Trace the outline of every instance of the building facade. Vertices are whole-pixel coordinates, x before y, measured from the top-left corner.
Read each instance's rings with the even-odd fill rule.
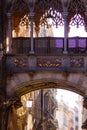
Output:
[[[73,107],[69,106],[69,104],[64,101],[63,96],[62,96],[60,101],[58,103],[58,108],[56,112],[56,114],[57,112],[56,117],[58,121],[59,126],[59,130],[65,129],[68,130],[79,130],[77,129],[82,130],[82,124],[81,126],[82,122],[83,108],[83,106],[81,109],[82,103],[82,97],[81,96],[77,96],[79,97],[77,102],[75,106],[74,105],[73,103]],[[80,107],[79,105],[80,103]]]
[[[87,31],[87,4],[86,0],[73,0],[75,1],[69,0],[64,1],[56,0],[31,0],[33,1],[27,0],[1,0],[0,3],[0,115],[1,119],[0,124],[0,130],[6,130],[10,129],[11,130],[18,129],[15,110],[22,105],[21,102],[21,96],[36,90],[52,88],[64,88],[76,92],[84,97],[83,106],[87,109],[87,58],[86,54],[87,50],[87,38],[82,36],[83,37],[77,37],[69,38],[68,36],[70,28],[70,25],[74,25],[78,28],[80,26],[84,26],[85,31]],[[64,29],[64,38],[44,37],[39,37],[40,27],[42,25],[46,25],[47,28],[49,25],[47,21],[48,17],[53,19],[52,25],[56,27],[63,25]],[[22,35],[22,31],[25,31],[24,35]],[[87,111],[86,110],[84,115],[87,115]],[[20,23],[22,27],[20,32]],[[87,127],[85,124],[83,128]],[[29,35],[31,37],[26,37]],[[27,31],[29,28],[29,32]],[[86,122],[86,116],[85,119]]]

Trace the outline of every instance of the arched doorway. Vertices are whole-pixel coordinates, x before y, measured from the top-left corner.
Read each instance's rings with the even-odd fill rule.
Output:
[[[23,105],[22,107],[17,109],[17,112],[19,120],[23,119],[22,120],[22,126],[24,130],[32,130],[43,129],[47,130],[48,129],[53,130],[64,129],[68,130],[75,129],[81,129],[82,124],[82,120],[83,104],[83,97],[80,95],[70,91],[64,89],[60,89],[48,88],[49,89],[44,88],[46,89],[41,89],[27,93],[21,96],[21,101]],[[67,101],[72,102],[72,107],[69,105]],[[21,127],[19,123],[20,130],[21,130]],[[74,100],[74,97],[78,99]],[[65,99],[68,97],[69,100]],[[76,103],[76,104],[73,103],[77,102]],[[72,98],[73,95],[73,100]]]

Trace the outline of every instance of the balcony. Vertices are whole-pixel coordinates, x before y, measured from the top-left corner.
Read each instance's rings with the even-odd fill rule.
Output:
[[[25,72],[32,71],[30,72],[43,71],[48,71],[65,72],[86,72],[87,70],[87,52],[86,54],[87,48],[87,38],[79,37],[68,38],[67,40],[68,46],[67,48],[68,52],[67,54],[63,54],[64,38],[55,38],[51,37],[39,38],[34,38],[34,51],[35,53],[33,55],[29,54],[30,48],[30,38],[25,38],[21,37],[19,38],[13,38],[12,53],[12,55],[5,55],[7,56],[6,60],[7,70],[9,72]]]
[[[48,37],[44,37],[46,38],[40,37],[42,38],[34,38],[34,47],[35,55],[54,55],[63,54],[64,46],[64,38],[60,38]],[[87,38],[81,37],[71,37],[73,38],[68,38],[67,41],[67,49],[69,54],[76,54],[80,53],[81,54],[85,54],[87,50]],[[13,38],[13,42],[12,47],[13,52],[11,53],[16,54],[29,54],[30,48],[30,38],[27,38],[21,37],[19,38]]]

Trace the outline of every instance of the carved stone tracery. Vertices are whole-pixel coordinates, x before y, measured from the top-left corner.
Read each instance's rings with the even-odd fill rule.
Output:
[[[52,0],[49,2],[50,1],[45,1],[41,0],[43,1],[37,1],[35,4],[35,11],[34,9],[35,15],[34,20],[36,28],[37,27],[39,26],[41,17],[47,12],[49,12],[46,17],[49,18],[47,17],[52,17],[53,21],[53,24],[57,26],[60,26],[61,24],[61,19],[58,13],[61,13],[62,15],[63,9],[62,2],[58,1],[54,1]],[[81,0],[80,1],[76,0],[73,0],[75,1],[70,1],[67,12],[68,12],[68,17],[67,15],[68,20],[67,22],[69,25],[70,21],[70,20],[74,23],[72,24],[75,24],[75,22],[80,26],[82,24],[84,24],[85,27],[87,25],[86,20],[86,3],[84,4],[85,3]],[[29,9],[26,1],[22,0],[18,0],[14,1],[15,0],[8,2],[7,7],[7,11],[9,11],[13,13],[14,20],[15,20],[16,17],[17,19],[16,15],[21,14],[24,14],[24,15],[29,13]],[[22,15],[21,19],[24,16]],[[16,14],[15,16],[14,14],[15,12]],[[72,21],[71,19],[72,17],[73,19]],[[17,26],[19,23],[18,24],[15,23]],[[76,18],[77,20],[77,21],[75,20]],[[13,27],[14,29],[14,24]],[[74,20],[76,21],[73,21]],[[38,37],[38,34],[37,35]]]
[[[70,61],[71,59],[70,64],[70,66],[73,67],[79,67],[77,68],[81,67],[84,67],[84,59],[82,58],[71,58]]]
[[[27,6],[24,0],[15,0],[8,2],[7,9],[6,11],[12,13],[13,17],[12,15],[12,27],[14,30],[16,26],[17,27],[20,22],[20,20],[24,14],[25,15],[29,11]],[[75,16],[76,10],[72,10],[75,9],[77,8],[73,8],[78,5],[79,9],[78,7],[78,13],[81,14],[83,13],[81,12],[85,12],[85,9],[82,1],[81,0],[77,1],[79,0],[74,0],[74,4],[70,3],[72,6],[72,8],[69,7],[69,9],[72,11],[68,11],[68,12],[72,12],[68,14],[70,16],[68,20],[69,21],[70,21],[70,19],[73,15],[74,14]],[[41,68],[42,66],[49,67],[57,67],[61,66],[61,59],[56,59],[58,60],[57,63],[55,58],[55,60],[51,60],[50,58],[50,60],[46,59],[42,64],[42,60],[41,63]],[[50,6],[49,4],[49,0],[47,1],[45,1],[45,6],[44,6],[46,10],[50,9],[50,7],[54,6],[57,11],[62,12],[62,7],[60,4],[60,9],[57,5],[56,1],[52,0],[50,2]],[[1,90],[0,91],[4,91],[2,94],[1,99],[1,103],[5,98],[3,97],[7,95],[5,95],[6,90],[5,90],[6,84],[4,83],[3,85],[3,83],[6,79],[6,77],[4,77],[5,79],[3,80],[3,76],[7,76],[5,75],[6,73],[4,72],[2,77],[0,77],[2,81],[0,85],[1,86],[2,86]],[[40,18],[41,16],[44,12],[42,10],[43,8],[39,8],[35,15],[35,23],[37,27],[40,22]],[[15,66],[24,67],[22,66],[27,66],[27,60],[17,59],[14,60]],[[84,63],[83,65],[83,59],[76,59],[75,62],[71,59],[73,63],[72,63],[73,65],[71,66],[76,67],[83,67]],[[4,106],[5,104],[5,109],[4,107],[2,107],[3,104],[1,104],[1,106],[2,110],[0,109],[0,116],[1,118],[5,119],[3,118],[5,115],[6,109],[8,104],[6,104],[5,103],[9,103],[8,102],[4,102]],[[5,22],[4,15],[5,9],[4,12],[3,10],[1,14],[0,12],[0,18],[2,18],[0,22],[1,23]],[[1,38],[3,33],[3,37],[5,36],[4,31],[4,27],[1,27],[0,34]],[[85,99],[84,101],[84,105],[87,109],[87,103],[86,105],[87,101]],[[56,18],[56,15],[58,18],[58,14],[57,16],[56,13],[56,12],[52,12],[55,13],[54,17]],[[33,85],[31,85],[31,90],[33,90]],[[4,120],[1,121],[3,121],[2,124],[4,127]],[[54,87],[53,86],[52,82],[51,85],[48,86]],[[36,18],[38,13],[39,14],[41,15],[38,15],[38,18]],[[59,19],[54,19],[56,20],[57,23]],[[0,39],[1,42],[4,42],[2,41],[4,40]],[[87,25],[86,20],[85,21],[86,26]],[[85,17],[84,17],[84,19],[87,19]],[[2,117],[1,117],[1,113],[2,113]],[[58,3],[61,4],[61,2]],[[75,13],[72,13],[73,11]],[[40,66],[40,64],[37,65]],[[37,3],[36,5],[38,5]],[[40,11],[38,10],[40,9]],[[86,15],[82,15],[84,16]],[[69,22],[67,23],[69,24]],[[45,83],[44,85],[46,85]],[[16,17],[17,16],[19,17]],[[13,101],[12,102],[13,104]]]
[[[37,66],[40,67],[60,67],[62,62],[61,60],[63,59],[59,58],[52,58],[54,59],[50,58],[52,59],[48,58],[43,58],[43,61],[41,57],[41,60],[39,57],[37,61]]]

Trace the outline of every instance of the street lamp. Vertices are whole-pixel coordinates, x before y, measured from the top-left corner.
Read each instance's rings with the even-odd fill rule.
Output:
[[[26,101],[26,107],[29,109],[31,109],[33,104],[33,100],[31,99],[30,99]]]

